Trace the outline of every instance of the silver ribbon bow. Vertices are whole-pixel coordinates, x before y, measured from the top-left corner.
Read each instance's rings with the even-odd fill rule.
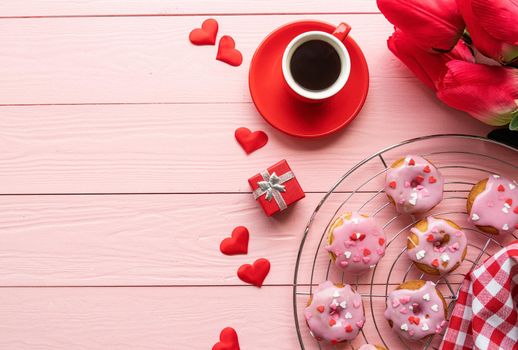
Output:
[[[273,198],[279,207],[281,211],[286,209],[287,207],[286,203],[282,197],[281,192],[286,192],[286,187],[282,184],[294,178],[293,172],[289,171],[279,177],[274,171],[270,176],[269,171],[265,170],[260,173],[264,181],[259,181],[258,184],[259,188],[256,189],[253,194],[256,201],[260,196],[265,195],[265,199],[269,202]]]

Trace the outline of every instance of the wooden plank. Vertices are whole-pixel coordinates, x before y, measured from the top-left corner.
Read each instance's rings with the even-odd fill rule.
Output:
[[[188,37],[190,30],[200,25],[205,17],[138,17],[9,19],[0,21],[0,73],[3,77],[0,82],[0,104],[112,103],[170,103],[251,102],[247,85],[248,66],[256,47],[269,32],[286,23],[297,20],[315,18],[307,15],[291,16],[236,16],[220,18],[220,34],[231,34],[236,41],[237,48],[243,52],[244,64],[237,69],[215,60],[217,47],[199,47],[189,44]],[[318,19],[337,24],[342,21],[348,21],[353,28],[351,34],[363,49],[370,67],[372,78],[372,90],[389,88],[404,91],[405,85],[401,80],[409,80],[414,84],[415,79],[387,50],[385,42],[393,27],[380,15],[321,15]],[[425,88],[420,86],[414,95],[422,94]]]
[[[209,287],[201,288],[0,288],[0,310],[2,314],[0,347],[12,350],[38,349],[43,350],[87,349],[91,350],[104,349],[119,350],[134,349],[171,350],[210,349],[218,339],[220,330],[227,326],[233,326],[238,333],[240,348],[252,350],[271,349],[274,343],[277,350],[291,350],[299,348],[293,317],[292,294],[291,287],[266,287],[260,290],[253,288],[228,288]],[[403,346],[383,318],[384,300],[379,298],[374,300],[372,309],[383,338],[393,350]],[[370,303],[364,297],[364,302],[367,318],[364,329],[367,340],[380,343],[371,313]],[[301,332],[307,350],[317,350],[317,344],[310,337],[305,324],[301,321]],[[361,334],[353,343],[355,349],[365,341]],[[308,297],[301,297],[300,311]]]
[[[5,0],[0,3],[0,13],[2,17],[37,16],[98,16],[131,15],[179,15],[202,14],[240,14],[263,13],[273,14],[298,13],[378,12],[375,0],[349,0],[345,1],[333,0],[318,1],[304,0],[293,1],[255,0],[244,1],[240,0],[221,1],[199,0],[177,0],[173,1],[165,0],[128,1],[118,0],[72,0],[68,1],[58,0],[47,0],[43,1],[31,0],[25,1],[23,4],[15,0]]]
[[[2,267],[0,286],[48,286],[181,285],[244,285],[235,275],[239,266],[262,257],[268,258],[273,266],[265,282],[269,285],[292,285],[294,266],[305,226],[322,195],[312,194],[289,210],[275,218],[267,219],[249,194],[216,195],[74,196],[0,196],[0,263]],[[313,224],[302,254],[298,281],[303,284],[319,283],[326,279],[328,260],[327,252],[317,245],[321,235],[339,206],[350,194],[340,193],[332,196],[320,210]],[[394,240],[375,273],[374,283],[387,284],[399,284],[409,265],[406,255],[399,256],[406,241],[406,229]],[[362,209],[364,213],[379,213],[375,216],[380,223],[387,223],[396,215],[391,207],[379,210],[387,201],[383,195],[377,196],[361,208],[373,194],[355,194],[338,212]],[[248,255],[229,257],[219,253],[219,244],[238,224],[249,227],[251,235]],[[465,221],[465,215],[456,214],[465,210],[461,192],[447,193],[448,199],[434,211],[458,221],[461,226],[470,227]],[[389,239],[411,222],[410,218],[400,217],[386,228]],[[470,231],[471,242],[479,247],[483,246],[484,238]],[[371,283],[371,274],[367,274],[357,281],[351,278],[345,280],[350,283]],[[332,267],[330,277],[333,281],[341,280],[341,273]],[[314,279],[310,279],[314,256],[318,250]],[[471,267],[467,261],[458,272],[466,272]],[[476,259],[478,251],[474,248],[467,257]],[[502,237],[497,240],[503,243],[511,238]],[[451,282],[458,282],[461,277],[453,276]],[[409,276],[419,276],[414,269]],[[393,270],[391,264],[397,261]],[[491,246],[489,252],[497,247]]]
[[[0,108],[0,193],[63,193],[246,192],[250,190],[246,179],[283,158],[288,160],[305,191],[327,191],[345,172],[362,159],[378,150],[406,139],[427,134],[454,132],[483,135],[491,129],[463,114],[454,112],[439,104],[425,90],[418,93],[419,85],[413,81],[392,81],[371,89],[370,98],[361,114],[344,132],[320,140],[302,140],[286,136],[267,125],[250,104],[180,105],[41,106]],[[235,128],[246,126],[253,130],[262,129],[268,133],[270,140],[266,147],[249,156],[245,155],[236,142],[233,135]],[[426,144],[428,148],[396,151],[386,161],[394,160],[405,152],[426,152],[457,149],[472,150],[471,145],[435,142]],[[373,174],[382,170],[382,163],[376,159],[368,171],[348,180],[340,190],[353,190],[366,179],[365,174]],[[418,121],[419,128],[413,126],[417,111],[422,108],[428,112]],[[379,182],[364,189],[379,190]]]

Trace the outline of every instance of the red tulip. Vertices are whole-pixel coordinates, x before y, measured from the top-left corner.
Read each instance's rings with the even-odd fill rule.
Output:
[[[451,107],[470,113],[474,117],[489,125],[501,126],[510,123],[510,129],[518,129],[518,69],[499,66],[490,66],[455,60],[446,63],[447,71],[442,81],[439,85],[437,94],[438,98]]]
[[[437,87],[447,70],[446,63],[452,59],[464,60],[474,62],[474,58],[470,49],[463,41],[459,41],[452,51],[442,54],[428,52],[421,48],[411,39],[407,33],[395,27],[395,31],[388,41],[388,46],[392,53],[402,61],[414,74],[421,81],[432,89],[437,90]]]
[[[474,46],[483,54],[494,59],[503,64],[509,64],[518,59],[518,3],[514,0],[457,0],[458,7],[467,26],[467,29],[473,41]]]
[[[380,10],[390,22],[413,38],[423,49],[442,52],[449,51],[454,47],[464,30],[465,26],[462,17],[459,12],[455,0],[376,0]]]

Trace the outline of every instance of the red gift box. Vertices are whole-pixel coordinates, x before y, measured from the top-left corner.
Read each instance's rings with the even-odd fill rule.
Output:
[[[285,210],[288,206],[305,197],[305,195],[300,185],[285,159],[281,161],[249,179],[249,183],[253,191],[254,197],[260,204],[267,215],[271,216],[276,213]]]

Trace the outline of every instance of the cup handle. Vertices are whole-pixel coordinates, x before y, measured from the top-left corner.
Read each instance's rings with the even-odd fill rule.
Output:
[[[344,22],[340,23],[332,34],[334,36],[343,42],[345,40],[349,33],[351,29],[351,27],[346,23],[342,23]]]

